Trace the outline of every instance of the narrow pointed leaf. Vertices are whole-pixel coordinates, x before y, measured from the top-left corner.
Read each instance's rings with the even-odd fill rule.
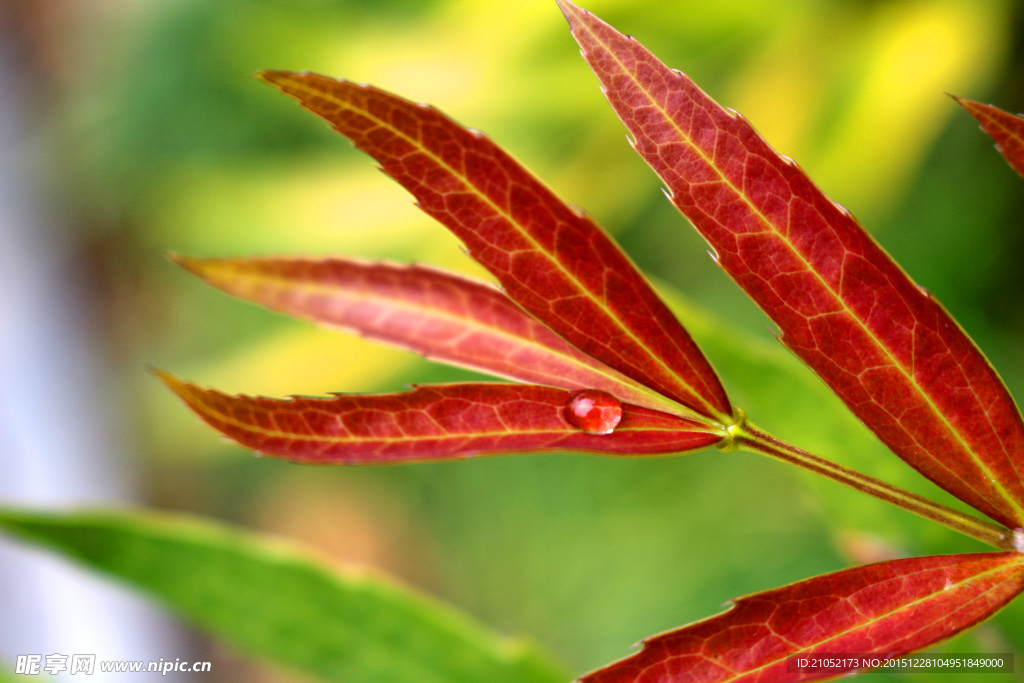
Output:
[[[24,541],[50,548],[89,567],[119,578],[161,601],[202,630],[246,653],[282,664],[322,680],[355,683],[476,683],[483,680],[507,683],[556,683],[567,678],[530,643],[504,638],[446,606],[372,573],[333,566],[279,539],[247,533],[182,515],[150,512],[96,511],[51,513],[1,509],[0,528]]]
[[[524,168],[481,133],[466,129],[432,108],[410,102],[380,90],[318,75],[272,71],[261,73],[261,78],[294,98],[380,162],[384,170],[415,195],[420,207],[462,239],[472,256],[495,275],[511,299],[585,353],[709,417],[725,419],[732,409],[716,375],[687,333],[615,242],[585,214],[563,203]]]
[[[639,43],[566,0],[559,0],[585,57],[601,81],[609,102],[635,137],[635,149],[665,181],[673,201],[715,249],[717,261],[780,327],[783,342],[818,373],[849,407],[894,452],[934,482],[995,519],[1012,527],[1024,526],[1024,428],[1019,411],[991,365],[939,303],[913,283],[847,212],[827,198],[793,162],[777,154],[742,117],[717,105],[686,76],[665,66]]]
[[[294,397],[284,400],[260,397],[232,396],[190,384],[160,372],[161,379],[207,423],[244,447],[266,454],[300,462],[331,464],[365,464],[452,459],[476,455],[521,452],[577,451],[616,454],[674,453],[699,449],[720,441],[721,435],[683,418],[623,403],[621,420],[610,434],[587,434],[567,420],[567,407],[575,392],[549,387],[513,384],[461,384],[422,386],[406,393],[371,395],[336,395],[331,398]]]
[[[662,410],[680,406],[586,355],[527,314],[493,286],[421,265],[400,265],[335,258],[323,260],[270,258],[258,259],[175,259],[179,264],[223,290],[283,312],[416,351],[432,359],[466,367],[525,382],[574,389],[592,388],[608,392],[622,401]]]
[[[1020,175],[1024,176],[1024,120],[1021,116],[1012,114],[997,107],[966,99],[954,98],[960,104],[980,123],[982,128],[996,143],[997,148],[1007,161]]]
[[[843,668],[813,674],[787,671],[789,654],[862,654],[899,655],[919,650],[950,637],[992,615],[1024,589],[1024,554],[1010,552],[909,558],[863,566],[813,578],[738,599],[726,613],[645,640],[642,651],[581,678],[581,683],[669,683],[698,680],[703,683],[792,682],[832,678],[844,672]]]

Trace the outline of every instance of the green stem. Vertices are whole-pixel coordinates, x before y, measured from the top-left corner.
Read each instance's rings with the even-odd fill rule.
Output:
[[[1015,533],[999,525],[982,520],[937,503],[796,447],[741,419],[729,429],[732,438],[728,442],[735,448],[742,448],[768,456],[822,476],[887,502],[948,527],[975,539],[1004,550],[1020,550],[1020,540]]]

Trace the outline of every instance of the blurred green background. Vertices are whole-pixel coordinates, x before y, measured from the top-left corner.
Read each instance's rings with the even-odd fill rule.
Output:
[[[642,637],[713,614],[730,598],[860,562],[899,555],[984,550],[956,534],[752,455],[711,451],[677,459],[610,459],[568,455],[512,457],[386,468],[310,468],[257,459],[217,438],[144,371],[147,363],[224,391],[271,395],[396,391],[411,383],[455,381],[477,377],[409,354],[283,318],[205,287],[164,258],[168,250],[194,256],[343,254],[430,263],[486,278],[445,231],[413,207],[406,193],[319,121],[250,76],[261,68],[310,70],[376,85],[436,106],[468,126],[484,130],[571,202],[586,207],[679,305],[695,335],[750,418],[788,439],[889,481],[949,501],[881,447],[773,339],[765,318],[708,258],[704,243],[663,197],[658,180],[631,151],[552,0],[400,0],[41,1],[1,3],[4,39],[16,41],[21,92],[32,115],[31,157],[62,228],[58,236],[96,334],[94,341],[120,397],[118,420],[144,504],[204,514],[304,540],[340,561],[372,565],[446,600],[505,632],[530,635],[578,673],[622,656]],[[1011,0],[594,0],[586,6],[692,76],[718,101],[743,113],[779,151],[792,157],[836,200],[851,210],[918,282],[938,296],[984,350],[1018,397],[1023,395],[1024,187],[970,118],[942,91],[1024,110],[1024,14]],[[949,651],[1024,652],[1024,602],[947,647]],[[220,680],[292,681],[299,677],[205,644]]]

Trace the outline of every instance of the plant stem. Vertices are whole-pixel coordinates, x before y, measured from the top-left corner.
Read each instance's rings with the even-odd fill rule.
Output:
[[[982,520],[932,501],[796,447],[741,419],[730,430],[732,436],[731,443],[739,447],[768,456],[822,476],[887,502],[948,527],[975,539],[1004,550],[1019,549],[1015,534],[1002,526]]]

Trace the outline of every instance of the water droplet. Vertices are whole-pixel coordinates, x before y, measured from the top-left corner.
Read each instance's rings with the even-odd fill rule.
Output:
[[[1013,530],[1012,539],[1012,545],[1013,549],[1020,553],[1024,553],[1024,528],[1017,527]]]
[[[565,408],[565,416],[569,423],[587,433],[603,435],[611,433],[621,420],[622,416],[622,405],[614,396],[599,390],[588,389],[572,392]]]

